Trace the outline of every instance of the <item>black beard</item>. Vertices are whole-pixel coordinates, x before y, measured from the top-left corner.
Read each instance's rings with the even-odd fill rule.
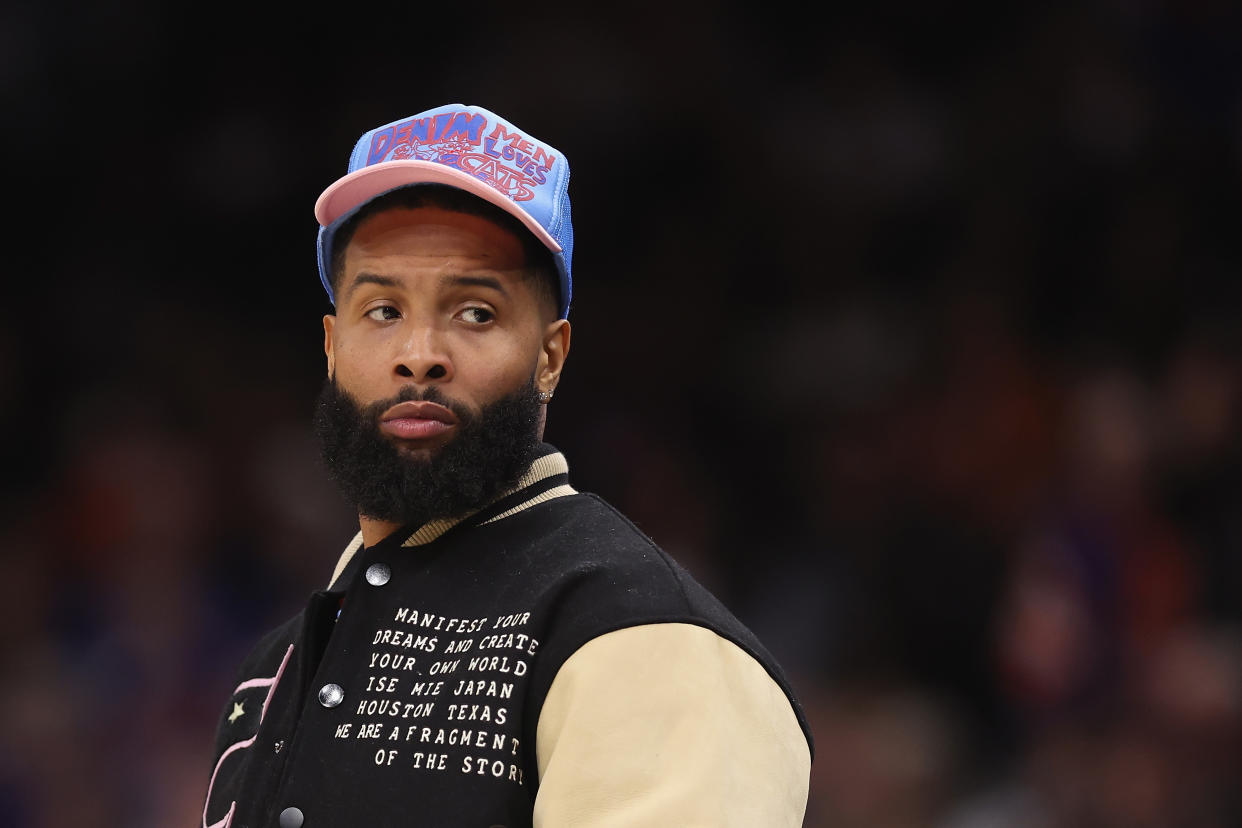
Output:
[[[333,377],[326,381],[317,401],[313,424],[329,474],[361,516],[408,525],[421,525],[433,519],[458,516],[486,505],[512,487],[528,469],[539,445],[538,426],[540,403],[533,377],[515,392],[486,405],[477,415],[431,386],[421,392],[409,385],[395,397],[362,406],[346,391],[340,388]],[[430,401],[447,407],[458,417],[457,434],[428,458],[417,459],[407,456],[378,428],[381,415],[399,402]]]

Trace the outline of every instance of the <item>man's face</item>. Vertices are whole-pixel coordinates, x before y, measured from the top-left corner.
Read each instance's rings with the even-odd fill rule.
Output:
[[[554,389],[569,345],[569,327],[541,302],[533,280],[524,273],[526,262],[521,241],[511,233],[483,218],[432,207],[390,209],[364,220],[345,249],[343,270],[337,289],[337,314],[324,317],[328,373],[338,391],[349,397],[409,467],[432,465],[449,445],[459,454],[458,436],[473,441],[471,422],[487,423],[493,404]]]
[[[476,413],[486,404],[515,391],[533,376],[538,391],[554,389],[568,348],[568,322],[547,318],[532,281],[524,277],[525,257],[520,239],[484,218],[433,207],[388,210],[364,221],[346,247],[336,315],[323,318],[328,371],[342,389],[364,405],[396,396],[404,387],[436,388],[442,395]],[[455,437],[456,429],[451,412],[413,405],[384,414],[380,428],[409,456],[428,456]]]

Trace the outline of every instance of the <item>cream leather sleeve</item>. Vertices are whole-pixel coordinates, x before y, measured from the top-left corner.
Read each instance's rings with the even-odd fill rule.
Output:
[[[617,828],[717,826],[795,828],[802,825],[807,800],[810,764],[809,747],[786,695],[759,663],[742,649],[707,629],[690,624],[670,623],[631,627],[603,635],[587,643],[565,662],[552,684],[538,720],[536,750],[541,781],[534,808],[534,828]]]

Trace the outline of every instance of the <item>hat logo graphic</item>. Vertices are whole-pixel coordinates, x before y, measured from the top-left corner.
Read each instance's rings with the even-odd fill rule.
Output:
[[[515,201],[524,201],[533,198],[534,192],[525,185],[529,182],[520,172],[507,167],[484,155],[469,153],[461,156],[456,164],[465,171],[503,193]]]
[[[377,130],[371,137],[365,166],[396,160],[413,160],[433,162],[457,168],[487,184],[516,202],[534,198],[534,187],[547,182],[546,174],[557,159],[545,149],[497,122],[485,138],[483,133],[489,125],[487,119],[478,113],[459,112],[412,120]],[[516,165],[516,169],[501,161]]]

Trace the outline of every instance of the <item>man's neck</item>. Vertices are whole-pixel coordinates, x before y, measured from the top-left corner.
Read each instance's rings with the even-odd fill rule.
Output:
[[[399,529],[402,524],[396,522],[380,520],[360,515],[359,520],[364,546],[369,547],[373,546]]]

